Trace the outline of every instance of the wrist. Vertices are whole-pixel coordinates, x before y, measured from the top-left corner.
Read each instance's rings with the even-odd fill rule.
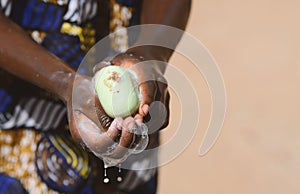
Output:
[[[62,101],[66,102],[70,100],[72,96],[73,87],[76,74],[76,72],[74,71],[60,71],[53,73],[53,75],[51,76],[51,80],[55,82],[56,82],[54,91],[59,97]]]

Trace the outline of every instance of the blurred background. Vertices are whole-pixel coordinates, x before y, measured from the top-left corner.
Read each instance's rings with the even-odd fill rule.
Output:
[[[211,102],[208,88],[202,76],[196,75],[192,69],[185,68],[185,72],[197,88],[199,104],[201,112],[199,126],[193,139],[185,151],[176,158],[160,168],[159,181],[159,194],[254,194],[296,194],[300,193],[300,90],[299,86],[300,80],[300,21],[300,1],[296,0],[201,0],[194,0],[190,19],[187,31],[205,45],[218,63],[223,76],[227,94],[227,111],[225,121],[220,135],[214,147],[205,155],[200,157],[198,154],[201,141],[208,126],[211,112]],[[170,140],[175,133],[180,119],[180,102],[173,91],[171,91],[171,125],[162,131],[162,144]],[[177,53],[171,59],[171,64],[182,69],[189,62]]]

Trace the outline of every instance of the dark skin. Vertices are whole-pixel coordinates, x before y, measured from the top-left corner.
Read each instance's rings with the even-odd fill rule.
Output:
[[[121,147],[129,148],[134,138],[134,134],[130,133],[130,129],[143,121],[145,116],[149,113],[150,105],[155,99],[167,104],[168,99],[167,88],[167,84],[153,80],[148,82],[140,83],[140,89],[142,96],[140,107],[135,115],[115,121],[118,125],[107,126],[98,120],[100,116],[105,114],[95,95],[91,78],[77,73],[65,63],[45,49],[31,40],[31,38],[19,27],[0,13],[0,67],[12,74],[46,90],[58,96],[67,106],[70,129],[73,138],[79,142],[84,142],[94,153],[100,153],[104,151],[108,145],[120,135],[121,137],[118,148],[115,151],[115,157],[122,157]],[[172,26],[184,30],[188,20],[191,0],[144,0],[142,7],[141,24],[162,24]],[[139,60],[134,60],[126,55],[120,55],[111,60],[113,64],[131,68],[136,72],[139,80],[143,80],[143,78],[149,76],[149,71],[155,77],[163,77],[165,67],[154,64],[145,68],[135,68]],[[134,56],[144,56],[144,60],[154,59],[167,62],[171,56],[173,51],[169,49],[152,46],[130,48],[127,53],[134,53]],[[145,40],[153,38],[159,38],[164,35],[164,31],[158,31],[155,35],[142,32],[138,40]],[[76,87],[76,91],[86,95],[81,95],[79,102],[75,108],[72,103],[73,85],[82,87]],[[158,91],[160,94],[159,100],[157,96]]]

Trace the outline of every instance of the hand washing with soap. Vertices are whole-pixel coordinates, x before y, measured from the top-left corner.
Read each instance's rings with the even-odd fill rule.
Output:
[[[142,152],[148,144],[148,128],[145,124],[141,122],[141,117],[138,113],[133,120],[133,116],[137,111],[141,102],[141,96],[138,84],[138,78],[135,72],[129,68],[111,65],[103,68],[96,72],[94,79],[95,89],[101,105],[107,115],[114,119],[110,128],[116,128],[120,131],[120,135],[125,130],[131,134],[132,140],[131,145],[127,148],[123,147],[122,155],[120,157],[116,157],[112,152],[118,147],[117,145],[118,141],[122,141],[122,136],[114,142],[113,146],[105,153],[100,154],[96,153],[98,155],[102,158],[107,167],[116,165],[126,159],[128,155],[132,153],[135,154]],[[131,122],[127,129],[121,125],[126,122]]]

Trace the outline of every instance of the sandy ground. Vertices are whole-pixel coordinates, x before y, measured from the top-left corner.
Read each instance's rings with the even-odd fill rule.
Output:
[[[300,1],[294,0],[221,0],[217,1],[207,0],[194,0],[191,17],[187,31],[194,36],[206,46],[217,62],[223,75],[227,94],[227,113],[222,131],[214,147],[204,156],[200,157],[198,153],[200,144],[208,125],[211,111],[211,105],[210,94],[203,78],[191,68],[183,68],[188,62],[181,56],[176,53],[171,62],[175,66],[180,67],[197,89],[199,105],[201,110],[200,123],[196,133],[186,150],[177,157],[160,168],[159,194],[284,194],[300,194],[300,121],[299,117],[300,99],[299,85],[300,77],[300,28],[299,22],[300,14]],[[172,95],[172,108],[171,125],[163,131],[163,145],[174,137],[181,115],[180,101],[173,90]]]

